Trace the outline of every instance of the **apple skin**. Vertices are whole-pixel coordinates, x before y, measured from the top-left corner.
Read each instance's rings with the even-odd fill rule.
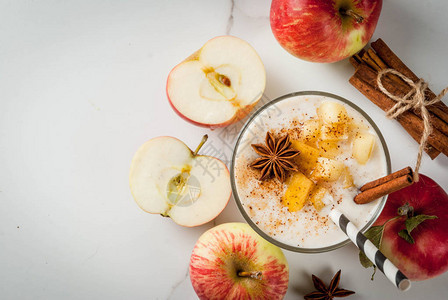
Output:
[[[190,262],[190,276],[193,287],[200,299],[282,299],[287,291],[289,279],[289,266],[281,249],[260,237],[247,223],[225,223],[211,229],[204,233],[199,239],[194,248]],[[262,271],[261,279],[246,277],[241,277],[236,274],[240,271]]]
[[[313,62],[329,63],[339,61],[355,54],[366,45],[372,36],[378,21],[382,6],[382,0],[337,0],[333,1],[323,0],[273,0],[271,5],[270,16],[271,29],[275,37],[282,47],[291,54],[301,59]],[[359,24],[354,18],[340,13],[340,9],[350,9],[365,19]]]
[[[410,279],[416,281],[429,279],[439,275],[448,270],[448,195],[439,185],[430,178],[419,173],[420,180],[407,188],[400,190],[389,195],[385,206],[381,214],[373,226],[383,224],[390,219],[397,216],[397,209],[402,206],[407,202],[414,208],[414,215],[424,214],[437,216],[439,218],[426,220],[410,233],[415,240],[415,244],[410,244],[402,238],[398,236],[398,232],[405,228],[405,216],[388,223],[385,227],[381,248],[381,251]]]

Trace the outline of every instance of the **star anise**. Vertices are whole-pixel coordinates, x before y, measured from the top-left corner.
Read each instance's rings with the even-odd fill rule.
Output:
[[[316,290],[304,296],[304,300],[317,300],[315,299],[324,300],[330,300],[336,297],[345,297],[353,294],[356,292],[339,288],[338,287],[340,279],[341,271],[340,269],[335,275],[327,288],[323,281],[313,274],[312,277],[313,283]]]
[[[251,145],[255,152],[261,156],[249,165],[256,169],[261,169],[261,176],[258,180],[264,180],[271,177],[273,175],[281,182],[285,181],[287,171],[297,171],[297,167],[292,159],[299,154],[299,151],[290,148],[291,143],[288,135],[276,140],[270,132],[267,132],[265,143],[267,145],[253,144]]]

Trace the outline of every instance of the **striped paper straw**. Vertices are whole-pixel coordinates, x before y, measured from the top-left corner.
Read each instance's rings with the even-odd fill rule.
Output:
[[[341,229],[360,250],[364,252],[369,259],[375,264],[380,271],[384,273],[389,280],[399,289],[402,291],[408,290],[411,286],[411,282],[391,261],[387,259],[373,243],[362,234],[360,230],[341,213],[338,210],[334,209],[330,213],[330,217],[335,224]]]

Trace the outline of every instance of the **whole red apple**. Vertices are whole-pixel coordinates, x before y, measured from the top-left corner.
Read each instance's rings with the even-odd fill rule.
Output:
[[[382,6],[382,0],[272,0],[270,15],[271,28],[275,37],[283,48],[296,57],[313,62],[329,63],[338,61],[351,56],[363,48],[371,38],[376,27]]]
[[[285,257],[281,249],[260,237],[250,226],[244,223],[226,223],[213,228],[204,233],[197,242],[192,253],[190,264],[190,276],[193,287],[200,299],[282,299],[287,291],[289,276],[289,268]]]
[[[381,250],[410,280],[423,280],[431,278],[441,274],[448,270],[448,195],[439,185],[430,178],[420,174],[420,180],[412,185],[389,195],[387,202],[380,216],[373,226],[378,225],[382,225],[389,220],[397,216],[398,209],[409,203],[413,210],[409,211],[409,216],[403,216],[389,222],[385,227],[381,246]],[[405,221],[411,217],[420,215],[435,216],[438,218],[432,219],[428,219],[419,224],[410,234],[415,242],[411,243],[399,236],[399,232],[406,228]]]

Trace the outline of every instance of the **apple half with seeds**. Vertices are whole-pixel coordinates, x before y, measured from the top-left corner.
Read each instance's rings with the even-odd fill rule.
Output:
[[[129,179],[132,194],[137,204],[146,212],[169,217],[177,224],[188,227],[198,226],[212,220],[224,209],[228,202],[231,194],[230,178],[228,169],[224,163],[215,157],[198,155],[198,151],[208,138],[206,134],[197,149],[193,152],[181,141],[173,137],[165,136],[154,138],[148,141],[139,148],[132,160]]]
[[[210,40],[199,50],[175,67],[169,74],[166,88],[168,99],[173,109],[184,119],[196,125],[211,128],[223,127],[235,122],[247,115],[260,99],[265,89],[266,77],[264,65],[255,50],[245,41],[232,36],[220,36]]]

